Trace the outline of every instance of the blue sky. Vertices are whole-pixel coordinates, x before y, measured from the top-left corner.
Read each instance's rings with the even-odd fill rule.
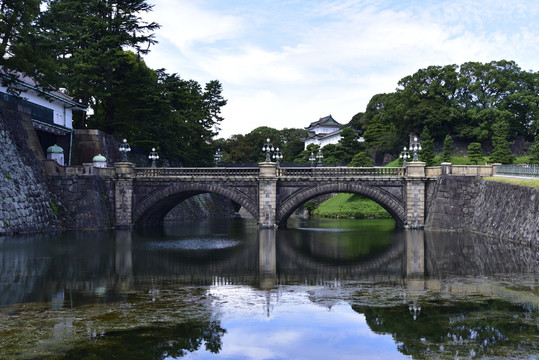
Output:
[[[156,34],[159,44],[151,48],[151,53],[144,59],[151,68],[164,68],[170,73],[176,73],[185,79],[193,79],[203,84],[216,78],[223,84],[223,95],[228,101],[222,112],[224,118],[219,137],[228,137],[233,134],[246,134],[260,125],[278,128],[302,128],[330,113],[339,122],[346,123],[358,112],[363,111],[371,97],[378,93],[394,91],[400,79],[430,65],[461,64],[468,61],[514,60],[525,70],[539,71],[539,2],[531,0],[502,1],[496,0],[475,1],[469,0],[437,1],[331,0],[150,0],[155,10],[144,17],[163,26]]]

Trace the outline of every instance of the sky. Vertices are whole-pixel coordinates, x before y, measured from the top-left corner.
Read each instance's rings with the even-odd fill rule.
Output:
[[[156,33],[157,45],[152,46],[145,60],[148,66],[155,69],[162,68],[183,78],[195,80],[203,86],[211,80],[218,80],[223,86],[223,96],[229,102],[222,110],[223,121],[218,137],[227,138],[235,134],[246,134],[260,126],[276,128],[303,128],[322,117],[329,115],[346,125],[357,112],[363,112],[373,95],[395,91],[400,79],[430,65],[462,64],[469,61],[489,62],[495,60],[513,60],[525,71],[539,71],[539,2],[535,0],[454,0],[450,1],[360,0],[147,0],[155,8],[143,17],[148,21],[156,21],[162,26]]]

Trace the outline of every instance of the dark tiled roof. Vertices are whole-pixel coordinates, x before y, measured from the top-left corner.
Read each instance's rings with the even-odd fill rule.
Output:
[[[304,129],[308,130],[318,126],[326,126],[339,128],[339,129],[343,127],[343,125],[334,120],[331,115],[328,115],[328,116],[321,118],[317,121],[316,122],[312,122],[309,126]]]

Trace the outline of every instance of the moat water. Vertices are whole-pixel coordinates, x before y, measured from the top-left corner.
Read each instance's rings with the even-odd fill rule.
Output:
[[[0,359],[415,359],[539,359],[539,248],[520,247],[506,241],[470,234],[395,229],[393,221],[331,220],[290,220],[288,229],[257,230],[254,220],[239,219],[170,224],[162,228],[103,232],[80,232],[0,237]]]

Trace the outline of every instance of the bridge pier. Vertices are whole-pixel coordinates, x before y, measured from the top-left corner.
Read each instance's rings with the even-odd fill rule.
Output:
[[[406,217],[405,228],[414,229],[419,229],[424,228],[425,220],[425,162],[411,162],[407,164],[407,176],[405,181],[404,198]]]
[[[115,228],[129,228],[133,226],[133,218],[132,214],[133,208],[133,182],[135,174],[134,173],[134,164],[127,162],[119,162],[114,164],[116,174],[116,178],[114,182],[115,202]]]
[[[276,221],[277,205],[277,184],[276,163],[268,162],[259,163],[260,168],[259,189],[258,193],[259,213],[259,217],[258,226],[261,228],[273,228],[277,227]]]

